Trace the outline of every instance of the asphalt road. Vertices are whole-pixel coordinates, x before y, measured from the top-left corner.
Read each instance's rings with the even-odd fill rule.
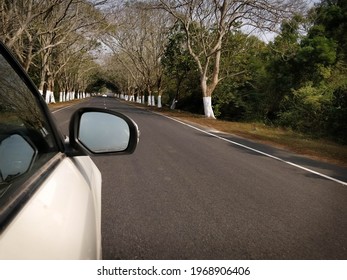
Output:
[[[82,104],[54,112],[61,129],[66,132],[70,115],[79,106],[89,106],[104,107],[127,114],[138,124],[141,132],[140,143],[134,154],[129,156],[99,157],[92,158],[103,174],[102,226],[104,259],[347,259],[347,182],[347,170],[305,158],[230,135],[222,135],[193,128],[163,116],[118,101],[112,98],[93,98]]]

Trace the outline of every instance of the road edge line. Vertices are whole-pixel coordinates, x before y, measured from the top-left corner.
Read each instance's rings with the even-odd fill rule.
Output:
[[[234,141],[204,130],[194,126],[186,123],[175,118],[170,117],[165,115],[154,112],[155,113],[162,116],[189,127],[206,134],[227,142],[232,144],[257,153],[276,160],[287,164],[297,168],[308,172],[316,175],[343,185],[347,187],[347,182],[345,182],[327,175],[321,173],[300,165],[280,158],[245,145]]]

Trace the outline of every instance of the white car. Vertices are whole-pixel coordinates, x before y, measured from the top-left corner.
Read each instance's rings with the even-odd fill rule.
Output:
[[[77,110],[70,120],[70,136],[65,141],[58,130],[44,101],[35,86],[4,45],[0,41],[0,259],[66,259],[102,259],[101,236],[101,174],[88,155],[102,155],[131,154],[136,148],[139,134],[137,126],[131,119],[114,111],[92,108],[84,108]]]

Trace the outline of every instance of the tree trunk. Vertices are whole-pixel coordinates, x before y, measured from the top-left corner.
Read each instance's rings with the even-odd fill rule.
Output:
[[[174,98],[170,107],[171,110],[174,110],[176,108],[176,104],[177,102],[176,98]]]
[[[205,75],[204,74],[201,78],[201,88],[203,96],[203,100],[204,112],[205,117],[215,119],[215,117],[212,106],[212,100],[211,96],[213,91],[213,89],[207,86],[207,79]]]
[[[206,96],[208,97],[203,97],[204,113],[207,118],[211,118],[215,119],[215,117],[212,106],[212,100],[211,96]]]

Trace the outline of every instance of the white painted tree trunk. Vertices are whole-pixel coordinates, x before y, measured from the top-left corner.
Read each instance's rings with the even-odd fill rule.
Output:
[[[142,98],[142,102],[140,103],[145,104],[145,96],[143,94]]]
[[[152,104],[152,97],[150,94],[148,97],[148,106],[151,106]]]
[[[50,93],[50,102],[52,103],[56,103],[55,99],[54,94],[51,90]]]
[[[51,103],[55,103],[54,95],[52,91],[47,90],[46,93],[45,100],[47,104]]]
[[[59,102],[63,102],[63,94],[61,91],[59,94]]]
[[[152,97],[151,105],[153,106],[157,105],[155,103],[155,97],[153,94]]]
[[[162,98],[160,94],[158,97],[158,102],[157,106],[158,108],[162,108],[162,103],[161,98]]]
[[[48,90],[46,90],[46,93],[45,100],[48,105],[50,102],[50,96],[51,98],[50,93],[50,91]]]
[[[212,100],[211,96],[207,96],[209,97],[203,97],[204,111],[205,116],[208,118],[214,118],[215,120],[215,117],[212,106]]]
[[[176,98],[174,98],[170,107],[171,110],[174,110],[176,108],[176,104],[177,102]]]

